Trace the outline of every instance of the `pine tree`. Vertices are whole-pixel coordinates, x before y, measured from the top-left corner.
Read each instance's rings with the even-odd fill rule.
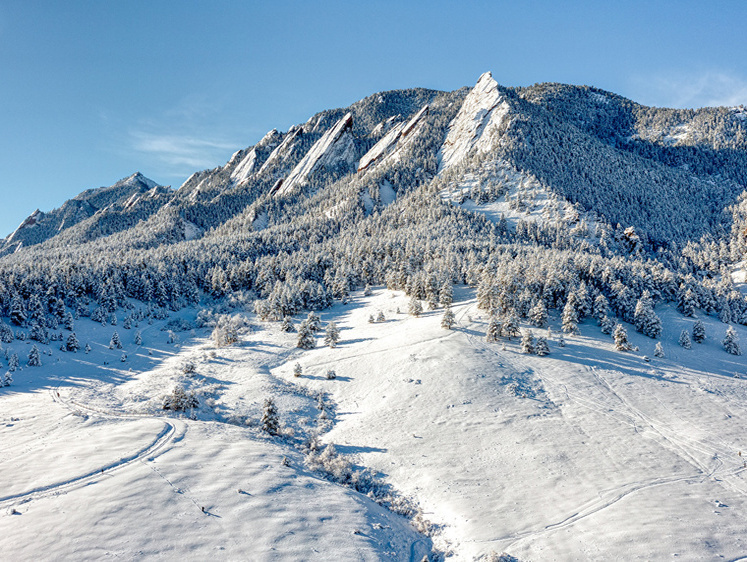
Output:
[[[363,292],[364,296],[371,296],[372,292],[372,290],[370,284],[366,284]]]
[[[336,373],[334,370],[330,369],[328,369],[326,373],[326,378],[330,380],[336,379]]]
[[[422,312],[422,306],[419,299],[415,296],[412,296],[409,302],[408,308],[408,312],[411,316],[419,317]]]
[[[109,349],[122,349],[122,344],[117,331],[114,331],[109,344]]]
[[[655,345],[654,355],[659,358],[661,358],[665,357],[665,354],[661,342],[657,342],[656,347]]]
[[[701,320],[697,320],[694,324],[692,330],[693,336],[692,338],[695,343],[703,343],[706,338],[706,332],[704,324]]]
[[[518,318],[516,317],[516,313],[512,311],[505,320],[502,325],[501,333],[510,341],[512,337],[521,335],[520,334]]]
[[[724,348],[726,352],[736,356],[742,355],[741,348],[740,348],[738,335],[732,326],[728,326],[726,330],[724,339],[722,342]]]
[[[373,314],[370,314],[368,319],[368,323],[375,323],[375,320]]]
[[[386,320],[386,319],[382,311],[379,311],[376,320],[378,322],[385,322]]]
[[[80,348],[80,345],[75,333],[76,332],[71,332],[67,339],[65,347],[67,351],[77,352]]]
[[[295,332],[296,330],[293,324],[292,319],[290,316],[286,315],[283,319],[281,326],[281,330],[284,332],[291,333]]]
[[[529,354],[533,354],[535,351],[535,341],[534,336],[532,330],[525,330],[523,333],[521,343],[521,349],[523,353]]]
[[[12,353],[9,358],[9,362],[8,369],[11,372],[15,372],[19,367],[19,358],[17,354],[16,353]]]
[[[572,292],[568,297],[566,304],[563,309],[561,318],[562,322],[562,332],[570,334],[574,334],[578,333],[578,314],[576,308],[576,297]]]
[[[86,354],[88,354],[91,350],[91,348],[89,344],[87,342],[84,349]]]
[[[131,329],[132,325],[132,320],[130,316],[129,315],[125,317],[123,323],[123,328],[128,330]]]
[[[441,322],[441,327],[445,329],[451,330],[456,323],[455,316],[450,307],[446,304],[443,316]]]
[[[595,299],[593,305],[593,315],[601,326],[603,319],[609,315],[610,311],[609,303],[607,299],[603,294],[599,294]]]
[[[627,331],[623,325],[618,323],[615,327],[613,333],[613,337],[615,344],[616,349],[620,351],[628,351],[632,350],[632,346],[629,341]]]
[[[637,331],[652,338],[656,338],[661,334],[662,328],[661,321],[654,311],[653,306],[653,302],[648,291],[644,291],[641,297],[637,302],[634,314],[634,323]]]
[[[488,323],[486,334],[486,341],[490,343],[497,342],[502,330],[502,324],[495,315],[492,315]]]
[[[540,336],[536,339],[535,348],[535,353],[539,356],[545,356],[551,353],[547,341],[544,337]]]
[[[123,352],[120,359],[121,362],[126,362],[127,360],[127,353],[125,352]]]
[[[679,345],[685,349],[691,349],[692,343],[691,345],[691,340],[689,332],[687,329],[682,329],[679,339]]]
[[[335,348],[340,338],[340,333],[334,321],[328,323],[325,335],[324,341],[327,346],[331,348]]]
[[[74,331],[74,319],[73,314],[69,311],[67,311],[64,318],[64,327],[69,331]]]
[[[450,307],[453,302],[453,288],[451,282],[447,280],[442,286],[439,292],[439,302],[443,308]]]
[[[306,322],[309,329],[314,333],[321,330],[321,319],[314,311],[310,311],[307,316]]]
[[[135,333],[134,338],[134,343],[139,346],[142,345],[142,336],[140,331],[138,329]]]
[[[558,339],[558,346],[561,347],[565,347],[566,345],[566,341],[565,343],[564,337],[562,333],[560,333]]]
[[[540,328],[544,328],[547,324],[548,319],[548,315],[547,308],[543,299],[539,299],[535,306],[530,309],[529,314],[529,319],[532,324],[533,325]]]
[[[614,320],[608,316],[604,316],[601,320],[600,325],[602,333],[607,335],[611,335],[616,325]]]
[[[303,349],[313,349],[316,345],[316,343],[313,332],[310,327],[307,320],[302,321],[299,327],[298,332],[297,347]]]
[[[302,374],[302,367],[299,363],[295,363],[293,373],[294,377],[300,377]]]
[[[40,353],[38,347],[35,345],[33,345],[28,355],[28,366],[35,367],[42,365]]]

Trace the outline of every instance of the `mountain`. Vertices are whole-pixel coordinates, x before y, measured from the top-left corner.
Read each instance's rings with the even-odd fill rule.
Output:
[[[0,411],[11,412],[0,425],[0,440],[13,451],[0,458],[0,506],[20,512],[0,548],[15,554],[14,538],[60,528],[59,556],[156,555],[182,556],[217,551],[235,559],[433,559],[480,560],[620,558],[737,558],[743,554],[745,493],[741,438],[747,426],[741,341],[747,339],[747,111],[742,107],[683,110],[649,107],[593,87],[547,83],[524,87],[501,86],[488,71],[472,87],[447,92],[415,88],[377,93],[346,107],[321,111],[284,132],[274,129],[218,167],[196,172],[175,191],[135,174],[107,188],[86,191],[49,213],[37,211],[3,242],[0,260],[0,337],[9,375],[0,378]],[[132,509],[152,514],[153,526],[133,525],[120,500],[131,489]],[[105,528],[100,542],[82,538],[80,529]],[[189,530],[174,541],[175,520]],[[38,459],[61,458],[54,468]]]
[[[24,247],[38,244],[65,233],[65,242],[82,242],[129,228],[168,202],[171,194],[169,189],[154,182],[138,172],[109,186],[86,190],[64,203],[61,207],[45,213],[37,210],[24,220],[18,228],[0,243],[0,255],[14,252]],[[70,237],[70,230],[78,226],[76,236]]]

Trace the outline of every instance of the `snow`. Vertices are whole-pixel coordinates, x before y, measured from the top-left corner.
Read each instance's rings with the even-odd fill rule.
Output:
[[[234,183],[239,183],[249,177],[254,170],[257,158],[256,150],[252,148],[235,168],[231,174],[231,178]]]
[[[475,150],[479,153],[486,152],[491,149],[496,140],[495,135],[498,128],[507,117],[510,110],[508,103],[498,89],[498,85],[489,71],[480,76],[476,84],[465,99],[459,112],[450,125],[448,134],[439,153],[440,165],[439,174],[461,161]]]
[[[313,171],[319,166],[325,166],[330,167],[339,162],[351,162],[355,155],[356,150],[352,135],[350,131],[352,124],[352,114],[348,113],[340,120],[318,140],[285,179],[274,196],[283,196],[289,194],[296,188],[305,184]]]
[[[379,474],[400,493],[417,501],[438,529],[432,540],[455,561],[505,551],[523,560],[634,559],[737,559],[747,550],[747,458],[747,367],[743,358],[725,354],[720,343],[726,325],[706,316],[707,341],[686,351],[676,344],[680,331],[694,323],[666,305],[656,308],[666,328],[661,338],[666,358],[652,358],[655,341],[627,329],[637,352],[619,353],[590,319],[561,347],[550,337],[551,355],[542,358],[519,353],[519,340],[495,344],[484,342],[487,314],[476,308],[474,290],[455,286],[456,330],[440,328],[441,311],[425,312],[419,319],[404,314],[409,297],[377,287],[369,298],[355,293],[350,303],[321,312],[322,322],[336,321],[342,336],[337,348],[296,349],[295,334],[281,333],[278,323],[258,323],[251,314],[238,346],[215,348],[202,327],[177,333],[182,341],[168,344],[163,320],[128,330],[81,319],[75,322],[79,341],[91,343],[92,353],[64,353],[43,345],[43,366],[16,371],[13,385],[0,390],[0,548],[7,559],[129,558],[369,560],[421,560],[430,542],[405,521],[351,489],[330,483],[308,469],[293,443],[320,426],[315,405],[321,391],[332,412],[323,440]],[[161,400],[177,383],[197,392],[201,406],[189,416],[171,415],[160,409]],[[274,395],[288,438],[270,438],[258,428],[262,401]],[[127,363],[106,346],[116,328],[128,354]],[[24,358],[31,345],[18,341],[7,345]],[[133,330],[142,330],[144,345],[133,345]],[[192,323],[196,312],[188,309],[176,315]],[[735,326],[743,345],[747,342],[746,327]],[[196,374],[184,373],[185,362],[194,363]],[[302,377],[292,376],[295,363],[302,364]],[[387,321],[368,323],[381,310]],[[551,315],[552,332],[558,334],[558,317]],[[334,381],[324,377],[330,367],[338,374]]]
[[[409,141],[416,135],[409,135],[417,127],[422,124],[424,116],[428,115],[429,106],[425,105],[416,115],[406,122],[401,122],[393,126],[380,141],[375,144],[360,160],[358,166],[358,172],[368,169],[373,163],[380,163],[387,160],[398,161],[398,151],[402,150],[402,146],[399,142],[407,137]]]
[[[303,134],[303,128],[300,126],[294,126],[287,132],[285,137],[281,143],[273,150],[268,158],[256,174],[260,175],[269,169],[273,165],[277,164],[289,152],[297,138],[298,137]]]

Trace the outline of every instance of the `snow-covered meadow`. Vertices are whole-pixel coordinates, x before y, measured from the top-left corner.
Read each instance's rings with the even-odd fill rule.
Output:
[[[25,366],[26,342],[11,343],[22,364],[11,386],[0,389],[0,550],[10,559],[175,558],[354,560],[420,560],[432,547],[459,561],[505,552],[524,560],[612,559],[735,559],[747,553],[746,413],[747,367],[743,357],[725,354],[720,343],[726,325],[706,317],[707,340],[687,350],[678,346],[679,331],[695,322],[664,305],[656,309],[664,324],[664,358],[653,357],[655,341],[627,329],[639,351],[621,353],[590,319],[560,348],[558,318],[551,315],[550,356],[522,355],[518,338],[486,343],[487,314],[477,308],[472,289],[456,288],[453,308],[458,322],[453,331],[440,328],[442,310],[426,311],[418,318],[406,314],[409,297],[380,288],[320,313],[323,326],[334,319],[342,336],[336,348],[325,347],[319,333],[315,350],[298,350],[295,335],[241,312],[246,324],[236,345],[216,348],[206,327],[183,331],[171,342],[161,320],[129,329],[76,320],[76,335],[91,352],[62,352],[54,345],[42,346],[42,367]],[[418,533],[409,521],[350,488],[332,482],[305,464],[302,443],[317,431],[359,470],[366,466],[402,497],[416,502],[431,525],[431,537]],[[201,406],[183,415],[162,410],[162,400],[177,384],[196,394]],[[279,412],[282,435],[271,437],[259,427],[265,398],[273,396]],[[117,329],[128,357],[107,347],[113,331]],[[134,329],[142,331],[142,346],[133,344]],[[742,342],[747,342],[747,330],[736,327]],[[196,311],[178,313],[191,322]],[[386,321],[369,323],[381,311]]]

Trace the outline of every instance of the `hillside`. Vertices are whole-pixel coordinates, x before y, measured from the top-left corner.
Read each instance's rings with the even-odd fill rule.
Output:
[[[546,84],[511,89],[485,72],[474,87],[449,92],[415,89],[376,93],[348,107],[323,111],[284,132],[271,130],[255,145],[237,151],[224,166],[197,172],[175,191],[136,174],[107,188],[86,191],[52,212],[36,212],[5,240],[0,259],[0,350],[2,419],[3,529],[0,546],[17,557],[42,557],[49,545],[29,538],[50,527],[66,539],[55,546],[62,558],[219,556],[259,559],[412,559],[503,560],[643,558],[734,559],[743,555],[745,485],[742,452],[745,365],[739,342],[747,342],[747,149],[743,108],[654,109],[592,87]],[[322,345],[332,321],[339,327],[339,346]],[[451,330],[440,326],[453,313]]]

